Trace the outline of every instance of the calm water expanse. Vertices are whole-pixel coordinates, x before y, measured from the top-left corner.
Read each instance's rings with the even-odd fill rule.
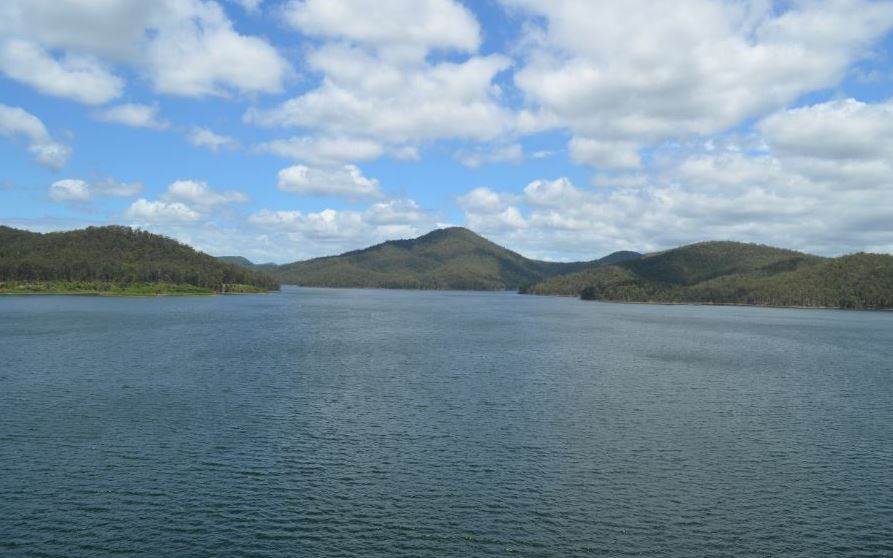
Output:
[[[0,297],[0,556],[590,556],[888,556],[893,554],[893,313],[606,304],[512,294],[289,289],[277,295],[195,298]]]

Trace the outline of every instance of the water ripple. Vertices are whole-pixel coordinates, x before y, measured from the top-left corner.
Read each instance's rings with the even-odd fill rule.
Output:
[[[371,557],[518,556],[893,556],[893,314],[736,308],[630,306],[494,293],[431,293],[286,289],[281,295],[158,300],[37,297],[0,299],[0,553],[4,556],[284,556]]]

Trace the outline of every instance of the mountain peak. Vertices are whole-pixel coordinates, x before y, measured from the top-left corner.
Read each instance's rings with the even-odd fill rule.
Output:
[[[282,282],[308,286],[360,287],[486,290],[514,289],[559,273],[564,273],[578,269],[581,264],[544,262],[530,259],[496,244],[464,227],[444,227],[412,239],[394,240],[335,256],[320,258],[280,266],[273,272]]]

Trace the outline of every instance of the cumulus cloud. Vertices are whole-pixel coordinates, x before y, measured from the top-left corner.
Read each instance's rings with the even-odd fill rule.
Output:
[[[478,187],[457,198],[457,201],[460,207],[471,213],[482,213],[489,214],[501,211],[508,207],[514,200],[516,196],[497,192],[485,187]]]
[[[637,146],[666,139],[720,132],[750,117],[762,115],[787,105],[806,92],[834,85],[842,79],[848,66],[868,53],[869,46],[893,27],[893,5],[862,0],[793,3],[778,11],[771,2],[736,3],[705,0],[682,0],[656,18],[654,3],[646,0],[581,2],[572,0],[504,0],[534,17],[523,40],[524,64],[514,77],[532,107],[520,117],[520,125],[530,131],[565,126],[577,137],[569,146],[576,161],[600,167],[632,168],[638,165]]]
[[[201,214],[181,202],[151,201],[141,198],[132,203],[125,212],[124,217],[133,223],[142,224],[171,223],[182,223],[195,222],[201,218]]]
[[[368,223],[378,226],[403,226],[415,225],[430,222],[430,217],[414,200],[408,199],[395,199],[372,204],[364,213],[364,218]]]
[[[94,57],[71,54],[67,54],[59,59],[52,56],[40,46],[28,41],[19,39],[8,39],[0,43],[0,70],[12,79],[26,84],[45,94],[72,99],[82,103],[94,105],[104,103],[119,96],[124,86],[123,80],[113,74]]]
[[[302,245],[307,258],[366,246],[389,239],[415,237],[436,227],[436,219],[411,199],[393,199],[372,204],[363,211],[327,209],[317,212],[288,211],[263,209],[249,216],[248,222],[274,235],[284,235],[283,243]]]
[[[151,225],[184,224],[200,222],[208,224],[217,211],[231,204],[247,202],[248,198],[245,194],[235,191],[215,191],[206,182],[194,180],[178,180],[171,183],[158,200],[151,200],[141,198],[133,202],[125,212],[124,217],[133,223]],[[185,229],[178,229],[180,235],[185,234]]]
[[[316,168],[303,165],[295,165],[279,171],[277,187],[281,190],[306,195],[341,196],[350,199],[377,197],[382,195],[376,179],[365,177],[360,169],[354,165],[349,165],[333,168]]]
[[[480,29],[473,15],[462,5],[452,0],[393,0],[386,2],[371,0],[292,0],[284,7],[285,22],[309,35],[333,39],[343,39],[377,47],[395,56],[422,58],[429,49],[453,49],[468,52],[476,51],[480,42]]]
[[[170,94],[192,96],[281,91],[284,79],[291,71],[290,66],[266,40],[237,32],[219,4],[204,0],[162,0],[150,2],[70,0],[63,2],[52,0],[9,0],[0,7],[0,71],[45,93],[70,98],[88,104],[101,104],[120,96],[124,81],[110,70],[110,64],[131,66],[146,75],[157,91]]]
[[[239,145],[238,141],[229,136],[218,134],[207,128],[195,127],[187,135],[187,139],[189,143],[197,147],[203,147],[208,149],[213,152],[217,152],[221,149],[236,149]]]
[[[502,54],[476,55],[480,40],[480,28],[471,13],[459,3],[449,0],[398,1],[381,3],[358,0],[316,1],[290,1],[285,10],[286,21],[301,32],[321,39],[321,44],[307,53],[308,68],[322,77],[319,86],[271,108],[247,111],[245,121],[264,126],[297,127],[323,136],[360,138],[382,145],[382,152],[414,154],[418,145],[447,138],[487,141],[498,137],[513,127],[513,113],[501,103],[502,92],[494,83],[495,76],[510,67],[511,60]],[[429,55],[438,49],[462,53],[454,60],[433,61]]]
[[[860,250],[893,251],[893,180],[889,172],[881,182],[834,182],[812,177],[794,159],[769,152],[749,153],[728,149],[690,153],[668,163],[659,174],[631,175],[636,179],[596,189],[580,188],[567,178],[532,181],[516,194],[497,193],[484,189],[473,190],[460,199],[468,225],[530,255],[560,259],[591,259],[619,249],[655,250],[703,240],[728,239],[768,243],[831,255]],[[830,158],[820,145],[808,157],[847,174],[849,161]]]
[[[167,3],[162,25],[157,28],[157,37],[149,43],[146,53],[155,88],[161,92],[188,96],[225,95],[228,91],[247,92],[280,92],[284,78],[290,71],[288,64],[269,43],[262,39],[238,33],[217,3],[192,1],[173,4]]]
[[[122,124],[127,126],[160,130],[167,128],[170,123],[160,118],[158,114],[159,110],[157,105],[150,105],[131,103],[126,103],[104,109],[96,113],[96,118],[105,122]]]
[[[22,138],[27,142],[27,149],[38,163],[54,170],[58,170],[65,165],[71,153],[71,148],[53,139],[42,121],[37,117],[21,108],[0,104],[0,135],[13,139]]]
[[[116,197],[125,197],[134,196],[142,190],[142,184],[138,182],[129,183],[118,181],[112,178],[106,178],[93,184],[80,179],[65,179],[54,182],[49,189],[49,195],[52,200],[58,202],[86,202],[90,200],[96,195]]]
[[[64,179],[54,182],[49,189],[49,195],[52,200],[58,202],[87,202],[91,197],[88,184],[82,180],[74,179]]]
[[[206,182],[191,180],[177,180],[170,184],[162,197],[162,201],[183,203],[203,211],[208,211],[220,206],[236,203],[242,203],[248,200],[247,196],[241,192],[233,191],[218,192],[209,187]]]
[[[321,86],[271,109],[249,111],[245,118],[250,122],[268,126],[303,127],[331,135],[364,136],[391,143],[409,143],[448,138],[484,140],[492,139],[507,131],[512,126],[512,115],[498,101],[498,90],[491,84],[495,75],[511,66],[509,59],[501,55],[473,57],[463,62],[446,62],[431,64],[425,61],[391,62],[361,48],[329,43],[312,53],[308,59],[310,66],[326,75]]]
[[[893,185],[893,101],[870,104],[851,99],[846,99],[781,111],[763,120],[758,127],[768,145],[787,166],[814,181],[834,185],[839,188],[857,188],[877,186],[882,184]]]
[[[641,159],[638,152],[638,144],[633,141],[611,140],[604,140],[575,136],[570,140],[568,147],[571,157],[575,162],[591,166],[619,169],[635,169],[641,165]]]
[[[257,151],[271,153],[282,157],[319,165],[330,165],[353,161],[363,161],[377,158],[384,153],[384,147],[379,143],[372,140],[346,137],[313,137],[306,136],[270,141],[257,146]]]

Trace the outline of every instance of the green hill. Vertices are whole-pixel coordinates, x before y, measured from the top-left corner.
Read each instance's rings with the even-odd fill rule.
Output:
[[[249,269],[253,269],[255,266],[255,264],[246,258],[241,256],[218,256],[217,259],[232,264]]]
[[[559,274],[575,271],[591,264],[583,263],[560,263],[531,260],[500,246],[464,228],[452,227],[436,230],[415,239],[388,241],[362,250],[352,251],[336,256],[319,258],[268,268],[269,272],[283,283],[303,286],[385,288],[477,290],[493,290],[514,289]]]
[[[627,261],[637,260],[643,257],[642,253],[631,251],[617,251],[595,261],[594,263],[601,265],[615,264]]]
[[[759,270],[745,274],[733,274],[662,293],[663,297],[670,301],[781,306],[828,307],[843,308],[893,308],[893,255],[859,253],[831,259],[815,261],[785,269],[779,267]],[[584,298],[598,297],[598,291],[583,292]]]
[[[893,255],[859,254],[830,259],[762,245],[731,242],[704,242],[645,256],[639,259],[611,265],[594,266],[575,273],[555,277],[528,287],[525,292],[536,294],[580,294],[584,299],[638,302],[694,303],[857,308],[884,308],[893,306]]]
[[[279,289],[277,281],[269,276],[227,263],[163,236],[119,226],[95,227],[79,230],[42,234],[0,226],[0,292],[67,292],[113,294],[164,294],[263,291]]]
[[[623,269],[612,265],[636,260],[644,257],[640,253],[628,251],[622,251],[613,253],[593,262],[580,271],[553,276],[542,281],[522,286],[520,290],[522,294],[554,295],[569,296],[579,296],[583,289],[591,285],[614,277],[618,273],[624,273]],[[611,268],[605,270],[606,266]]]

